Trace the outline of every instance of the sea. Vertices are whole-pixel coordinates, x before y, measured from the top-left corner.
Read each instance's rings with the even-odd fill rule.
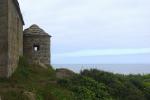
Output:
[[[141,75],[146,74],[150,74],[150,64],[52,64],[55,69],[64,68],[70,69],[71,70],[77,73],[78,73],[83,70],[86,69],[96,69],[109,72],[120,74],[143,74]]]

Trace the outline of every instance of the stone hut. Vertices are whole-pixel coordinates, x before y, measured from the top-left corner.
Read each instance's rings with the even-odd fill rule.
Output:
[[[23,44],[24,45],[23,49],[24,55],[27,59],[30,64],[37,63],[41,63],[46,65],[50,65],[50,40],[51,36],[38,26],[34,24],[35,25],[30,26],[29,28],[25,29],[23,33],[24,33],[23,38],[24,39]]]
[[[24,22],[20,9],[19,4],[17,0],[0,0],[0,77],[7,77],[11,76],[11,75],[15,70],[17,66],[19,58],[19,56],[22,56],[23,54],[23,28]]]

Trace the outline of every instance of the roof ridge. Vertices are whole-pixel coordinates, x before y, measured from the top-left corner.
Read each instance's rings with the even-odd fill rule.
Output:
[[[32,25],[28,28],[24,30],[24,34],[27,35],[46,35],[50,36],[50,35],[37,25],[35,24]]]

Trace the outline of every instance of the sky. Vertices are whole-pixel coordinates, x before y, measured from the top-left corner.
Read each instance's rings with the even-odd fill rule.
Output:
[[[30,25],[35,24],[39,25],[43,29],[52,36],[51,51],[52,55],[52,63],[55,64],[150,64],[150,13],[149,8],[150,10],[150,0],[19,0],[21,8],[22,13],[25,21],[24,29],[29,27]]]

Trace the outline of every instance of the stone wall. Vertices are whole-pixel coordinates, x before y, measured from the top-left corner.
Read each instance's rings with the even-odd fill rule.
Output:
[[[42,63],[48,65],[50,65],[50,36],[33,36],[29,35],[28,37],[28,35],[24,35],[24,39],[23,43],[24,47],[24,56],[29,60],[27,61],[31,64],[36,63]],[[37,51],[34,50],[34,46],[36,46],[34,45],[39,46],[39,50]]]
[[[8,14],[8,76],[10,76],[15,70],[18,64],[19,56],[23,55],[23,24],[20,17],[19,12],[17,10],[16,6],[13,1],[14,0],[9,0],[8,5],[9,3],[8,9],[9,13]]]
[[[6,73],[7,67],[7,61],[8,53],[7,55],[8,49],[8,40],[7,42],[8,38],[7,38],[8,36],[8,32],[7,27],[8,29],[8,23],[7,25],[8,21],[8,11],[7,13],[8,9],[7,7],[8,5],[8,1],[6,0],[0,0],[0,77],[5,77],[7,72]]]
[[[17,66],[19,57],[23,52],[22,47],[23,49],[23,26],[22,19],[20,17],[20,12],[18,12],[17,8],[14,2],[16,0],[0,0],[0,77],[8,77],[13,73]]]

